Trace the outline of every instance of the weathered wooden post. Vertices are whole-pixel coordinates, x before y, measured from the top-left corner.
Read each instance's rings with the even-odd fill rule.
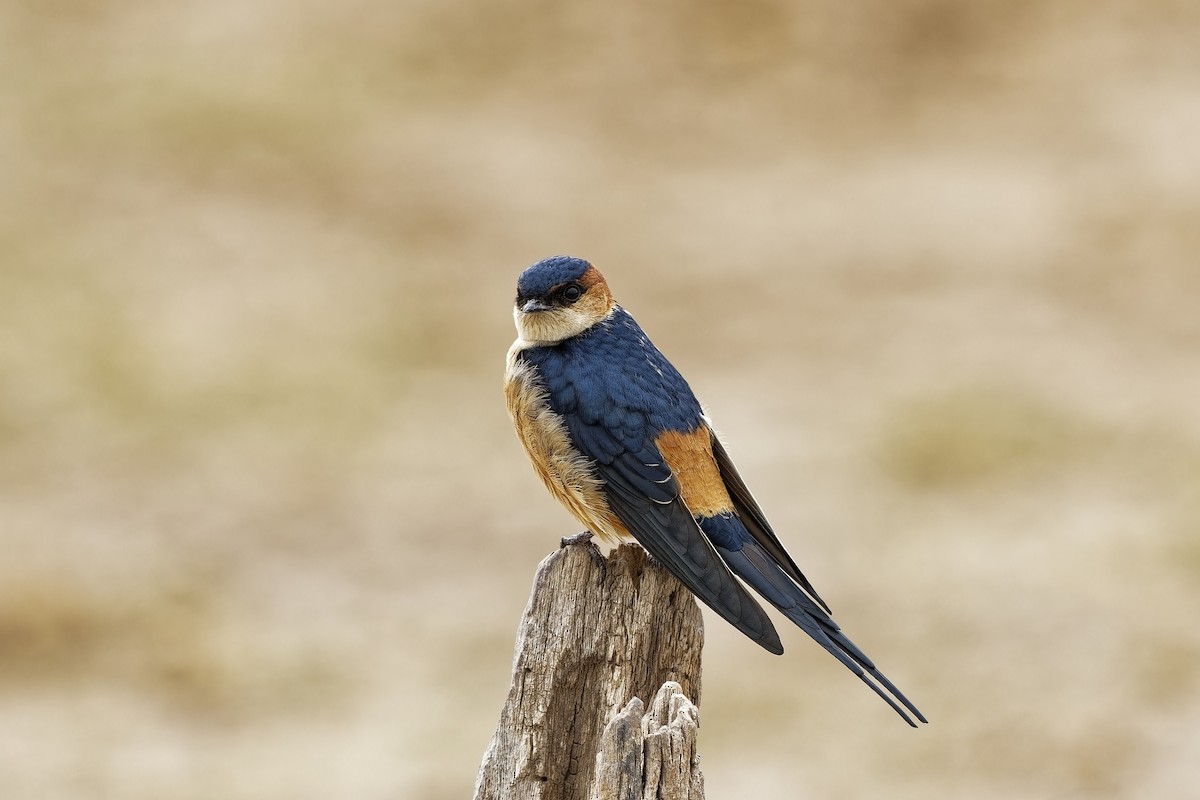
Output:
[[[539,565],[517,637],[511,687],[476,780],[475,800],[703,800],[703,782],[696,751],[703,631],[701,614],[693,597],[667,570],[651,560],[640,547],[624,544],[605,558],[585,535],[567,540]]]

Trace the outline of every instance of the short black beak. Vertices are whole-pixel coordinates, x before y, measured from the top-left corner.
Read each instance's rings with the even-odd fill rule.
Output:
[[[521,307],[522,313],[531,313],[551,310],[551,306],[548,305],[537,299],[532,299],[525,302]]]

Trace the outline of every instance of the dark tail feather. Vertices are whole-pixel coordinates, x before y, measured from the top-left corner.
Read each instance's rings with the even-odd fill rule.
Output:
[[[917,727],[904,708],[922,722],[927,722],[926,718],[905,696],[841,630],[835,621],[822,609],[818,607],[758,545],[755,541],[746,541],[738,551],[718,547],[718,552],[734,572],[862,680],[911,726]]]
[[[837,646],[841,648],[862,667],[863,671],[867,673],[893,696],[903,704],[920,722],[927,723],[928,721],[915,705],[898,689],[848,637],[838,629],[830,638]],[[889,697],[884,697],[894,709],[895,705]],[[872,685],[876,692],[880,693],[879,687]],[[830,623],[836,625],[831,618]],[[867,677],[860,675],[865,681]]]

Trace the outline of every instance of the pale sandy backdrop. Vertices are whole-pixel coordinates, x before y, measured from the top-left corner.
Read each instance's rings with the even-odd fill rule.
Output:
[[[14,800],[448,799],[466,797],[507,688],[513,636],[535,565],[576,524],[543,493],[511,433],[499,389],[516,273],[540,257],[564,251],[594,260],[623,302],[693,383],[781,535],[849,631],[933,720],[914,732],[799,632],[781,625],[787,655],[772,658],[709,616],[700,743],[710,798],[1196,798],[1200,782],[1200,4],[1179,1],[1119,2],[551,2],[407,0],[6,3],[0,12],[0,796]]]

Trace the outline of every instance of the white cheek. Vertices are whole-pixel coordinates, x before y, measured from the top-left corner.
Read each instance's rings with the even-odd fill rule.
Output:
[[[544,337],[544,330],[540,320],[536,315],[523,313],[518,308],[514,312],[514,318],[519,338],[531,342],[543,341]]]
[[[514,318],[519,337],[527,342],[556,343],[577,335],[587,329],[592,323],[587,315],[576,309],[559,309],[531,314],[526,314],[515,308]]]

